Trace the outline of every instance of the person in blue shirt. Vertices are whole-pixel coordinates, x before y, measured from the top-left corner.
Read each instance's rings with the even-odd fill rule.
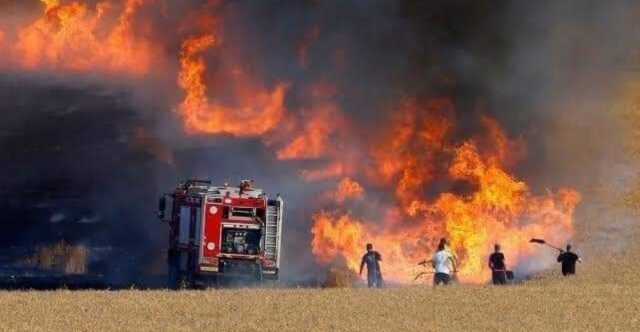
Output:
[[[373,245],[370,243],[365,246],[367,251],[362,258],[360,268],[360,275],[362,275],[363,269],[366,264],[367,270],[367,279],[369,288],[373,287],[380,288],[383,286],[383,282],[382,275],[380,267],[380,261],[382,261],[381,255],[377,251],[373,250]]]

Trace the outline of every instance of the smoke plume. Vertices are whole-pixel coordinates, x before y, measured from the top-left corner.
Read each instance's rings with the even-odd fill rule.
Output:
[[[607,217],[611,204],[601,198],[611,192],[620,193],[635,175],[625,147],[630,129],[618,110],[635,95],[630,91],[637,52],[637,7],[623,0],[606,3],[591,1],[515,3],[504,1],[194,1],[131,0],[49,1],[2,1],[0,7],[0,87],[0,143],[2,147],[0,185],[4,246],[31,246],[63,240],[93,248],[116,247],[99,268],[129,277],[160,272],[168,229],[153,218],[156,198],[186,178],[208,178],[219,183],[251,178],[270,194],[282,193],[287,206],[282,275],[290,281],[314,277],[339,260],[354,270],[366,242],[374,242],[385,259],[391,281],[405,282],[412,277],[415,262],[428,257],[441,237],[447,237],[461,261],[462,275],[466,281],[481,282],[488,278],[484,261],[495,241],[504,244],[509,265],[524,276],[551,266],[551,253],[525,243],[529,237],[544,237],[561,245],[572,240],[580,245],[611,240],[610,227],[622,236],[629,225],[626,215],[604,225],[597,220]]]

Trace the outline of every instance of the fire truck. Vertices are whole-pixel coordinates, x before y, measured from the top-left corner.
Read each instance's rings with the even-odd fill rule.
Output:
[[[263,190],[253,187],[253,181],[244,180],[237,186],[214,186],[211,181],[197,180],[190,180],[180,184],[173,192],[164,195],[159,199],[158,218],[169,225],[168,268],[168,283],[170,288],[216,285],[223,279],[247,279],[260,282],[266,279],[277,279],[280,266],[284,202],[279,194],[274,198],[270,198]]]

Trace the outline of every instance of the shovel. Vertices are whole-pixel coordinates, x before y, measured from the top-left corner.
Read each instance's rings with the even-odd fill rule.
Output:
[[[548,243],[543,239],[532,238],[529,242],[539,244],[546,245],[561,252],[565,251],[564,250],[560,248],[555,246]]]

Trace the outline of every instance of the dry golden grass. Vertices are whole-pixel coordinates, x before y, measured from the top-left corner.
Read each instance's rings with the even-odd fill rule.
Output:
[[[551,275],[545,279],[516,286],[500,287],[455,286],[447,288],[415,287],[378,290],[360,289],[255,289],[188,291],[92,291],[0,292],[0,329],[5,330],[45,331],[144,330],[297,331],[368,331],[515,330],[546,331],[553,330],[612,330],[631,331],[640,329],[640,288],[638,276],[629,274],[633,279],[617,282],[591,281],[588,276],[566,279]]]
[[[345,267],[334,267],[336,266],[330,268],[327,272],[323,286],[329,288],[338,288],[351,287],[359,281],[359,275]]]
[[[622,252],[612,255],[600,246],[609,243],[605,240],[581,242],[594,244],[594,248],[586,249],[585,263],[578,267],[578,276],[564,279],[555,271],[542,275],[540,279],[513,286],[502,287],[456,286],[434,289],[429,286],[372,290],[361,288],[297,289],[248,289],[192,291],[142,291],[138,290],[116,291],[0,291],[0,330],[47,331],[140,331],[177,330],[262,331],[460,331],[480,330],[549,331],[553,330],[588,331],[610,330],[640,331],[640,253],[637,230],[626,230],[625,237],[615,236],[627,244]],[[326,286],[348,286],[354,278],[353,274],[337,269],[329,272]],[[585,239],[594,239],[603,231],[593,228]],[[46,253],[38,261],[48,263],[47,257],[65,256]],[[70,251],[58,248],[52,252],[66,253]]]
[[[626,230],[625,251],[614,255],[608,254],[606,249],[592,248],[578,269],[578,276],[564,279],[555,271],[544,274],[541,278],[518,285],[503,287],[456,286],[434,289],[429,286],[372,290],[361,288],[298,289],[248,289],[192,291],[72,291],[22,292],[0,291],[0,330],[47,331],[183,331],[187,330],[250,331],[460,331],[496,330],[507,331],[598,331],[603,330],[640,331],[640,246],[637,231]],[[343,286],[351,282],[353,276],[337,270],[329,273],[328,282]],[[603,245],[608,241],[589,241],[596,246]]]
[[[53,270],[67,274],[83,274],[87,272],[87,268],[89,253],[87,248],[81,245],[72,245],[63,241],[57,243],[49,246],[43,246],[38,248],[34,256],[27,259],[26,263],[31,266],[47,270]]]
[[[543,275],[540,279],[513,286],[502,287],[456,286],[434,289],[429,286],[372,290],[360,288],[302,289],[253,289],[186,291],[142,291],[138,290],[116,291],[0,291],[0,330],[47,331],[152,331],[164,330],[275,331],[454,331],[484,330],[547,331],[553,330],[592,331],[606,330],[640,331],[640,268],[634,264],[640,260],[640,245],[632,245],[621,255],[590,260],[579,266],[578,277],[562,278],[556,271]],[[351,279],[351,275],[334,274],[334,282],[338,284]]]

